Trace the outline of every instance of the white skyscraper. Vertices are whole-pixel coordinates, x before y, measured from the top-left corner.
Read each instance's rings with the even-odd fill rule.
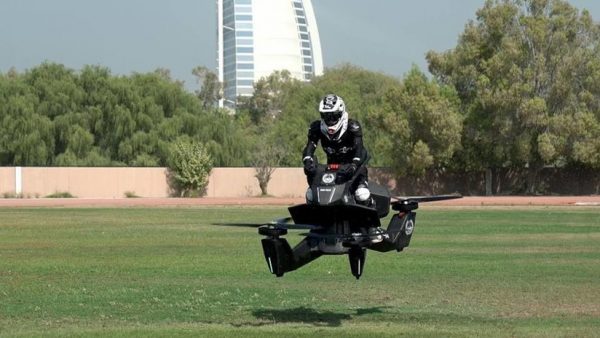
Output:
[[[219,80],[224,83],[224,92],[225,100],[219,104],[234,108],[237,96],[248,96],[253,94],[253,83],[277,70],[288,70],[295,79],[308,80],[315,75],[321,75],[323,71],[323,63],[319,35],[311,0],[217,0],[218,18],[218,68]]]

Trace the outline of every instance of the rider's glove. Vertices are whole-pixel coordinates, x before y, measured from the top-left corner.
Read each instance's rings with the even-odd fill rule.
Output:
[[[351,178],[356,171],[357,169],[357,165],[353,163],[349,163],[351,164],[345,164],[341,166],[338,172],[341,175],[347,178]]]
[[[313,159],[309,157],[308,157],[303,160],[304,164],[304,173],[307,175],[314,174],[316,171],[316,165]]]

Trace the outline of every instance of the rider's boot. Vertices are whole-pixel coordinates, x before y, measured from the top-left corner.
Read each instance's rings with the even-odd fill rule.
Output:
[[[372,202],[371,193],[366,184],[360,184],[357,188],[354,193],[356,202],[363,205],[370,206]]]
[[[368,229],[369,237],[372,243],[379,243],[383,241],[385,234],[385,232],[382,228],[378,227],[371,227]]]

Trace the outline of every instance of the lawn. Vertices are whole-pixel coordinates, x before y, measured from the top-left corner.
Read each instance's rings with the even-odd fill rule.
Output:
[[[333,336],[571,336],[597,336],[600,328],[600,208],[495,208],[454,209],[426,208],[418,210],[417,223],[410,247],[401,253],[368,253],[364,274],[358,282],[351,274],[346,256],[325,256],[301,269],[277,278],[268,273],[256,229],[231,224],[264,222],[288,214],[284,207],[204,207],[198,208],[44,209],[0,209],[0,336],[242,336],[246,337]],[[293,245],[302,238],[292,231],[287,237]]]

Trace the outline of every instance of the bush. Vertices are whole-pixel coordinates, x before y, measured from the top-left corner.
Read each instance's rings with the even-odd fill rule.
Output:
[[[125,191],[124,194],[125,197],[128,198],[138,198],[141,196],[139,196],[133,191]]]
[[[3,198],[8,199],[15,199],[17,198],[22,199],[26,197],[22,194],[23,193],[18,194],[14,192],[4,192],[2,195]]]
[[[55,192],[55,193],[45,196],[45,198],[76,198],[71,193],[67,192]]]
[[[210,173],[212,169],[212,160],[206,148],[203,144],[196,141],[191,141],[186,138],[181,138],[174,142],[170,148],[170,152],[168,160],[169,175],[170,186],[178,197],[198,197],[204,195]]]

